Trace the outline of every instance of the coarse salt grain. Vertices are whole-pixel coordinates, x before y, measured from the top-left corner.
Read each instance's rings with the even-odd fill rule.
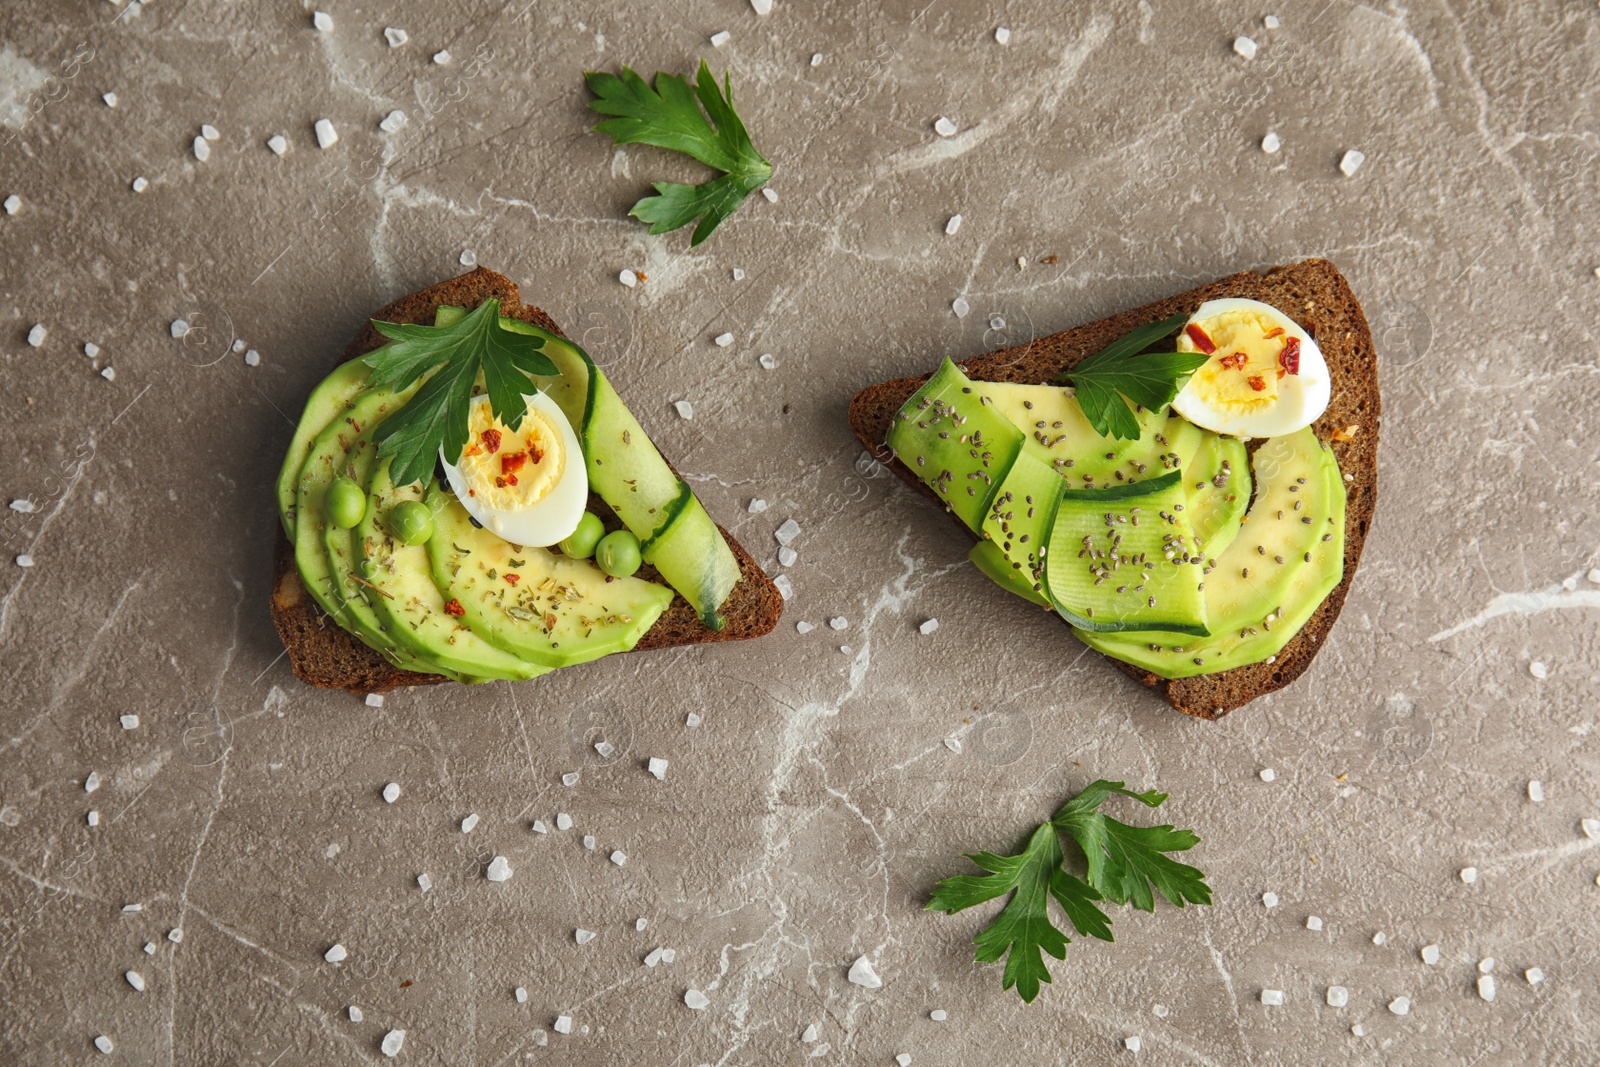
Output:
[[[1263,24],[1266,29],[1277,29],[1280,25],[1280,21],[1278,17],[1274,15],[1266,15],[1263,20]]]
[[[571,829],[574,824],[572,817],[564,811],[556,815],[555,822],[556,828],[561,831]]]
[[[1264,782],[1270,783],[1276,780],[1276,771],[1271,767],[1262,769],[1259,773],[1260,779]]]
[[[815,628],[813,624],[807,621],[801,621],[796,624],[796,632],[803,635],[809,633]]]
[[[571,1017],[566,1015],[559,1015],[552,1026],[558,1034],[571,1034],[573,1027],[573,1021]]]
[[[1307,929],[1314,932],[1322,932],[1324,924],[1322,918],[1315,915],[1311,915],[1306,918],[1305,924]]]
[[[464,249],[460,254],[458,258],[461,265],[465,267],[472,268],[477,265],[477,257],[475,252],[471,249]]]
[[[365,698],[365,704],[370,707],[383,707],[385,698],[383,694],[373,693],[368,693]]]
[[[709,998],[699,990],[691,988],[686,991],[683,998],[686,1006],[697,1011],[705,1009],[710,1003]]]
[[[1581,820],[1580,825],[1581,829],[1585,836],[1592,840],[1600,840],[1600,819],[1586,818]]]
[[[526,1003],[528,999],[528,994],[526,988],[518,986],[514,990],[514,997],[517,1003]]]
[[[314,125],[314,131],[319,148],[326,149],[337,143],[339,136],[332,122],[326,118],[320,118]]]
[[[828,620],[828,624],[830,628],[836,631],[842,631],[848,628],[849,623],[847,618],[843,616],[838,616]]]
[[[202,136],[196,136],[192,143],[192,147],[193,153],[197,161],[204,162],[208,160],[210,155],[210,143]]]
[[[745,277],[746,273],[742,268],[734,267],[731,271],[732,280],[736,282],[742,281]]]
[[[1009,44],[1011,33],[1010,29],[1006,27],[998,27],[994,32],[994,39],[998,44],[1005,45]]]
[[[937,134],[942,137],[948,137],[952,136],[957,132],[958,128],[954,122],[945,116],[940,116],[934,123],[934,129]]]
[[[181,943],[183,939],[183,932],[181,928],[174,928],[170,929],[167,935],[167,939],[172,943]]]
[[[548,828],[542,819],[535,819],[530,826],[531,831],[541,834],[548,834]]]
[[[315,11],[312,17],[314,29],[323,32],[331,32],[334,27],[333,19],[328,13],[321,11]]]
[[[800,535],[801,528],[798,522],[792,518],[788,518],[774,532],[775,539],[779,545],[789,545]]]
[[[1430,944],[1420,949],[1420,956],[1425,964],[1431,966],[1436,965],[1440,962],[1441,956],[1441,952],[1438,944]]]
[[[347,958],[348,953],[345,947],[340,943],[334,943],[324,954],[324,958],[327,962],[334,963],[340,962]]]
[[[810,65],[814,68],[820,66],[824,58],[824,54],[820,52],[812,54],[810,61]]]
[[[696,728],[700,726],[702,721],[702,717],[699,713],[690,711],[685,718],[685,725],[689,728]]]
[[[433,58],[433,62],[438,65],[446,65],[450,63],[453,57],[448,50],[442,50],[434,54]]]
[[[1496,997],[1496,980],[1492,974],[1484,974],[1477,979],[1477,990],[1481,999],[1491,1003]]]
[[[1261,901],[1264,906],[1269,909],[1276,907],[1279,903],[1279,899],[1276,893],[1269,891],[1262,893]]]
[[[1374,934],[1371,940],[1374,945],[1381,946],[1387,942],[1387,934],[1382,931],[1374,933]]]
[[[288,143],[285,137],[280,134],[275,134],[267,139],[266,144],[272,152],[281,157],[288,151]]]
[[[201,129],[201,136],[209,141],[214,141],[220,139],[220,133],[213,125],[207,124],[202,124]]]
[[[1545,801],[1545,793],[1542,781],[1538,780],[1530,780],[1527,785],[1527,795],[1530,801],[1538,803]]]
[[[1486,957],[1481,959],[1478,965],[1478,969],[1480,973],[1487,974],[1492,972],[1496,965],[1496,961],[1494,957]]]
[[[930,1014],[930,1020],[937,1022],[943,1022],[947,1020],[948,1016],[946,1011],[942,1009],[934,1009]]]
[[[121,727],[125,730],[133,730],[138,728],[140,724],[140,717],[136,714],[124,714],[119,717]]]
[[[939,629],[939,622],[937,618],[930,618],[921,623],[918,629],[922,635],[930,635]]]
[[[1411,1000],[1403,995],[1392,1000],[1388,1005],[1388,1010],[1392,1013],[1399,1016],[1404,1016],[1409,1014],[1411,1006]]]
[[[778,365],[777,361],[773,355],[769,353],[764,353],[758,357],[758,363],[765,369],[770,370],[775,369]]]
[[[577,928],[574,935],[576,943],[580,945],[586,944],[593,940],[597,936],[595,932],[581,928]]]
[[[94,827],[98,825],[100,820],[100,813],[96,810],[90,810],[86,816],[86,822],[89,827]]]
[[[500,883],[509,881],[514,872],[505,856],[495,855],[486,869],[486,877],[489,881]]]
[[[787,574],[780,574],[773,577],[773,583],[780,593],[781,597],[786,601],[790,599],[794,593],[792,582]]]
[[[1476,882],[1478,875],[1477,868],[1470,866],[1461,869],[1459,872],[1459,877],[1462,882],[1468,884],[1472,884]]]
[[[895,1060],[898,1067],[910,1067],[912,1060],[911,1054],[901,1053],[896,1055]]]
[[[584,835],[582,839],[582,844],[585,849],[592,851],[596,846],[596,838],[592,835]]]
[[[605,759],[609,759],[616,750],[614,745],[607,741],[603,740],[594,744],[594,749],[601,758]]]
[[[680,417],[688,420],[693,418],[693,406],[691,402],[687,400],[679,400],[674,403],[675,408]]]
[[[751,5],[753,10],[757,15],[764,16],[771,12],[773,4],[773,0],[751,0]]]
[[[1232,46],[1233,51],[1241,57],[1247,60],[1253,59],[1257,52],[1257,44],[1248,36],[1240,35],[1234,39]]]
[[[406,1030],[396,1029],[387,1032],[382,1039],[380,1045],[380,1050],[386,1058],[395,1058],[402,1050],[406,1034]]]
[[[970,311],[970,305],[963,297],[956,297],[951,304],[951,309],[957,318],[964,318]]]
[[[99,788],[101,783],[97,772],[91,771],[86,778],[84,784],[84,791],[91,794]]]
[[[405,127],[408,122],[408,117],[404,111],[396,109],[390,111],[379,123],[380,129],[388,133],[394,133]]]
[[[786,567],[791,566],[797,561],[798,555],[797,551],[793,548],[789,546],[780,546],[778,553],[779,564]]]
[[[116,376],[115,368],[111,366],[107,366],[101,370],[100,374],[106,381],[114,381]]]
[[[364,1018],[363,1013],[359,1007],[355,1005],[349,1005],[347,1009],[347,1015],[350,1021],[360,1023]]]
[[[146,982],[140,973],[134,970],[125,971],[125,979],[132,988],[140,993],[146,991]]]
[[[93,1044],[95,1048],[103,1054],[110,1054],[114,1049],[113,1043],[109,1038],[104,1035],[99,1035],[94,1038]]]
[[[1284,994],[1282,990],[1268,989],[1263,989],[1260,994],[1260,1002],[1265,1006],[1281,1006],[1284,1002]]]
[[[564,786],[573,787],[577,785],[581,778],[580,772],[569,772],[562,775],[561,781]]]
[[[1544,981],[1545,975],[1541,968],[1535,967],[1527,969],[1524,973],[1525,978],[1531,985],[1536,985]]]
[[[733,343],[734,339],[734,335],[730,332],[724,332],[714,337],[714,343],[719,347],[727,347]]]
[[[1262,151],[1267,154],[1276,154],[1280,149],[1282,144],[1281,139],[1277,133],[1269,131],[1262,139],[1260,146]]]
[[[731,33],[725,30],[714,33],[709,39],[712,46],[719,48],[726,44],[731,38]]]
[[[962,741],[957,737],[952,735],[944,739],[943,743],[945,747],[953,753],[960,754],[963,750]]]
[[[20,197],[15,194],[11,194],[6,197],[3,203],[4,209],[7,215],[14,215],[20,210],[22,203]]]
[[[35,324],[29,331],[27,335],[27,341],[30,346],[37,348],[42,346],[48,334],[47,328],[41,324]]]
[[[1349,996],[1348,990],[1341,986],[1330,986],[1326,992],[1326,1002],[1330,1007],[1343,1008],[1348,1004]]]
[[[419,888],[422,892],[428,892],[432,886],[431,878],[427,873],[418,874],[416,881]]]
[[[471,813],[463,818],[460,824],[460,829],[462,833],[471,833],[479,821],[479,816],[475,813]]]
[[[958,213],[949,217],[945,226],[945,231],[946,235],[954,235],[959,231],[964,217]]]
[[[631,288],[636,287],[638,283],[637,273],[630,269],[623,269],[618,276],[618,281],[626,287]]]
[[[756,514],[767,510],[768,504],[766,500],[761,498],[753,498],[749,503],[747,509],[748,513],[752,514]]]
[[[763,187],[761,192],[763,196],[768,202],[773,203],[778,202],[779,197],[776,191],[769,187]]]
[[[1339,169],[1346,177],[1353,176],[1366,160],[1365,153],[1355,149],[1350,149],[1343,156],[1339,164]]]
[[[883,983],[869,959],[864,955],[859,957],[852,963],[847,976],[850,982],[864,988],[873,989],[880,988]]]
[[[1547,665],[1540,661],[1534,661],[1529,664],[1529,672],[1535,679],[1544,679],[1548,677],[1549,671]]]
[[[135,193],[142,193],[149,187],[149,180],[141,175],[132,180],[131,187]]]
[[[404,29],[395,27],[387,27],[383,32],[385,38],[391,48],[396,48],[401,46],[409,41],[409,34]]]
[[[648,968],[653,968],[661,962],[664,954],[664,949],[659,946],[647,954],[643,961],[644,965]]]
[[[666,759],[658,757],[649,757],[647,767],[648,772],[658,780],[664,780],[669,763]]]
[[[113,108],[117,107],[118,101],[118,95],[112,90],[102,94],[102,99],[106,106]]]
[[[142,912],[143,908],[141,903],[132,903],[126,904],[121,909],[123,913],[137,913]]]
[[[626,866],[628,859],[625,853],[620,850],[614,850],[609,857],[612,863],[618,866]]]

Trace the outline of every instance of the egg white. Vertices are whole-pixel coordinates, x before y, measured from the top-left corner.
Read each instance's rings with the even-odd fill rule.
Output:
[[[524,508],[506,509],[492,507],[469,492],[471,485],[459,468],[445,457],[442,450],[440,456],[450,487],[466,511],[486,529],[510,543],[521,546],[544,547],[558,543],[576,530],[586,507],[589,493],[585,459],[577,436],[564,413],[554,400],[542,392],[524,396],[531,406],[559,431],[565,452],[563,471],[556,483],[540,500]],[[479,395],[471,401],[474,405],[491,403],[487,395]]]
[[[1271,405],[1249,412],[1232,411],[1213,405],[1199,390],[1193,377],[1173,401],[1172,408],[1190,422],[1215,432],[1245,438],[1280,436],[1295,432],[1315,421],[1326,409],[1331,398],[1331,379],[1326,362],[1315,340],[1288,316],[1272,305],[1259,301],[1241,298],[1225,298],[1204,302],[1187,321],[1196,325],[1226,312],[1245,310],[1262,315],[1300,341],[1299,373],[1282,376],[1277,382],[1278,398]]]

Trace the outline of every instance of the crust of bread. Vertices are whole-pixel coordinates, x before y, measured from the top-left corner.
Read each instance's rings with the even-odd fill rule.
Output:
[[[1242,272],[1186,292],[1030,342],[960,361],[963,371],[975,379],[1035,384],[1045,382],[1136,327],[1179,313],[1190,313],[1205,301],[1225,297],[1253,298],[1278,307],[1313,335],[1327,360],[1332,382],[1332,402],[1314,427],[1319,438],[1330,443],[1347,482],[1344,573],[1341,581],[1273,663],[1260,663],[1191,678],[1168,680],[1115,659],[1111,662],[1147,687],[1160,691],[1179,712],[1214,720],[1258,697],[1290,685],[1309,667],[1338,617],[1356,573],[1376,503],[1378,439],[1381,408],[1376,354],[1367,320],[1348,282],[1330,261],[1313,259],[1260,272]],[[929,376],[886,381],[860,391],[849,404],[849,423],[859,439],[882,462],[933,501],[939,500],[909,468],[895,460],[883,443],[893,415]]]
[[[302,585],[288,541],[275,519],[278,528],[270,609],[274,623],[287,649],[294,674],[309,685],[361,693],[383,693],[402,686],[425,685],[448,681],[444,677],[402,670],[329,618]],[[703,643],[754,638],[770,633],[781,616],[783,600],[775,585],[739,542],[719,525],[719,530],[740,564],[741,577],[721,610],[727,622],[720,632],[706,627],[685,599],[678,595],[631,652]],[[502,313],[562,334],[559,327],[540,309],[522,304],[517,286],[499,273],[480,267],[467,274],[405,296],[378,311],[374,317],[384,321],[432,325],[437,308],[446,305],[474,308],[487,299],[499,299]],[[367,322],[345,349],[341,361],[359,358],[386,342]],[[614,517],[592,495],[591,506],[615,528]],[[648,565],[641,572],[642,577],[658,577]]]

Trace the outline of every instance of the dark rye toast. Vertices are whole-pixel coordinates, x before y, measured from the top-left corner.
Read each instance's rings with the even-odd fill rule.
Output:
[[[1135,328],[1177,313],[1191,314],[1204,301],[1225,297],[1253,298],[1276,306],[1313,334],[1326,359],[1332,380],[1332,400],[1315,427],[1318,438],[1330,443],[1346,480],[1347,500],[1343,578],[1272,664],[1260,663],[1172,681],[1120,661],[1112,662],[1146,686],[1162,690],[1174,709],[1213,720],[1253,699],[1289,685],[1308,668],[1337,619],[1355,574],[1376,502],[1378,432],[1381,412],[1376,355],[1366,317],[1343,275],[1327,260],[1314,259],[1260,273],[1246,271],[1156,302],[1021,345],[959,361],[962,370],[974,379],[1033,384],[1043,383]],[[930,376],[890,380],[860,391],[849,404],[849,422],[856,435],[878,459],[932,500],[938,499],[911,470],[894,459],[884,443],[893,415]]]
[[[291,546],[277,522],[277,536],[271,610],[275,626],[286,647],[294,674],[310,685],[362,693],[384,693],[398,687],[439,683],[449,679],[400,669],[328,617],[301,584]],[[782,597],[775,585],[737,540],[719,525],[719,530],[738,561],[742,575],[721,610],[726,622],[722,630],[710,630],[682,597],[678,595],[630,652],[763,636],[775,628],[782,611]],[[541,309],[522,304],[516,283],[493,271],[480,267],[467,274],[408,295],[382,308],[372,317],[391,322],[431,325],[440,306],[476,307],[486,299],[499,299],[502,313],[560,334],[560,329]],[[344,351],[340,362],[358,358],[382,346],[386,341],[367,322]],[[598,497],[591,494],[590,509],[607,519],[608,528],[620,528]],[[640,577],[658,579],[655,570],[647,564],[640,569]]]

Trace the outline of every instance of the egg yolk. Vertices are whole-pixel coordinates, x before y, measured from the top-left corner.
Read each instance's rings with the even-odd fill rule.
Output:
[[[566,462],[564,442],[560,430],[530,403],[519,429],[513,431],[493,415],[489,402],[474,402],[469,419],[470,438],[457,465],[471,496],[489,508],[508,511],[522,510],[537,503],[552,491],[562,476]]]
[[[1215,347],[1210,358],[1194,375],[1191,383],[1209,403],[1241,411],[1253,411],[1272,405],[1278,397],[1278,383],[1283,371],[1279,358],[1289,337],[1281,326],[1269,317],[1247,308],[1224,312],[1192,324],[1179,334],[1177,349],[1188,352],[1205,351],[1202,342],[1194,336],[1196,330]]]

